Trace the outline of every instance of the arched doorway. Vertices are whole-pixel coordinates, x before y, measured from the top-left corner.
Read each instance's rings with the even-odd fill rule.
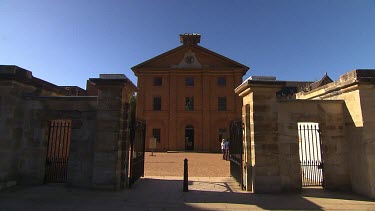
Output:
[[[185,127],[185,150],[194,150],[194,127],[191,125],[189,125]]]

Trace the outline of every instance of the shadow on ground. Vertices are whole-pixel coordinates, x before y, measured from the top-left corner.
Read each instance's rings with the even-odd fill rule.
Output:
[[[242,192],[233,187],[233,183],[229,182],[215,180],[207,181],[202,180],[196,181],[190,181],[189,192],[182,192],[182,180],[170,179],[141,178],[132,188],[122,191],[106,191],[86,190],[71,188],[60,185],[48,185],[25,188],[18,188],[0,193],[0,210],[6,210],[8,211],[17,210],[88,210],[92,211],[99,210],[201,210],[231,210],[235,209],[298,210],[346,209],[348,210],[369,209],[375,206],[373,201],[354,194],[329,192],[315,189],[309,190],[305,190],[300,194],[254,194],[246,192]]]
[[[232,185],[222,182],[189,181],[189,192],[183,193],[182,190],[182,181],[176,180],[163,180],[146,178],[139,181],[134,188],[134,194],[144,195],[146,199],[145,203],[151,203],[155,201],[175,201],[197,210],[208,208],[216,209],[245,208],[259,208],[269,210],[321,210],[320,206],[304,198],[299,194],[255,194],[247,192],[239,192],[231,188]],[[152,189],[155,187],[160,187],[160,189]],[[195,187],[198,182],[200,187]]]
[[[147,195],[150,200],[154,200],[156,194],[156,198],[166,196],[165,191],[176,197],[182,197],[178,201],[193,208],[195,207],[194,204],[211,204],[215,209],[215,204],[221,204],[226,204],[225,208],[241,208],[241,205],[250,205],[252,206],[243,208],[259,208],[269,210],[322,210],[321,202],[326,207],[334,207],[339,208],[340,204],[347,208],[353,203],[346,201],[349,200],[355,201],[355,203],[366,202],[372,203],[375,201],[352,193],[326,191],[322,189],[311,188],[305,189],[300,193],[276,194],[256,194],[235,190],[233,190],[233,184],[229,184],[225,182],[189,181],[189,192],[185,193],[182,193],[182,181],[178,180],[161,180],[157,179],[143,178],[134,189],[144,190],[136,193]],[[160,187],[160,189],[153,189],[153,187]],[[317,200],[319,204],[312,202]],[[171,197],[171,200],[175,200],[176,198]],[[343,203],[344,199],[348,204]],[[198,187],[195,183],[199,183]],[[330,199],[338,199],[333,201]],[[311,200],[312,197],[316,200]],[[217,208],[221,207],[218,205]]]

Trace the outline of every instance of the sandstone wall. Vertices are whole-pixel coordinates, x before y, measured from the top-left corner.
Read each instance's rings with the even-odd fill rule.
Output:
[[[326,100],[343,100],[345,104],[344,118],[345,122],[345,136],[347,140],[349,151],[346,161],[350,173],[351,187],[353,191],[370,197],[375,198],[375,178],[374,174],[375,170],[374,156],[375,152],[375,144],[374,140],[375,136],[373,123],[375,114],[374,110],[375,102],[375,70],[354,70],[340,76],[339,80],[319,88],[306,93],[299,93],[296,98],[303,99]]]
[[[31,162],[38,163],[37,167],[30,165],[21,165],[19,171],[22,181],[28,182],[31,174],[38,178],[36,184],[42,183],[44,178],[44,170],[49,131],[49,124],[50,120],[65,119],[72,121],[70,141],[70,148],[68,166],[68,184],[73,186],[86,187],[90,187],[92,175],[93,161],[93,154],[94,152],[93,145],[95,141],[96,117],[96,111],[97,97],[34,97],[29,104],[29,113],[33,115],[27,121],[26,127],[30,127],[34,132],[29,134],[28,140],[38,140],[42,144],[38,147],[26,147],[22,149],[21,162],[26,164]],[[32,157],[28,156],[31,152],[35,152]]]
[[[324,162],[323,172],[324,180],[324,188],[338,190],[346,190],[350,189],[350,179],[348,165],[346,161],[348,154],[349,147],[345,135],[345,127],[343,115],[344,113],[343,101],[316,101],[306,100],[307,101],[296,100],[292,101],[281,101],[278,108],[278,140],[280,148],[280,158],[283,162],[280,163],[281,175],[281,183],[284,190],[297,190],[301,188],[301,178],[299,154],[298,132],[297,123],[302,122],[310,122],[319,123],[319,127],[321,132],[320,141],[321,139],[322,158]]]
[[[33,77],[31,72],[16,66],[10,66],[0,65],[0,152],[0,189],[11,186],[23,181],[19,173],[23,166],[30,166],[30,168],[39,168],[43,162],[35,162],[32,158],[42,151],[40,150],[44,143],[40,139],[30,138],[34,133],[39,133],[27,122],[31,117],[29,110],[29,100],[31,96],[39,95],[52,96],[56,96],[63,95],[65,92],[58,87],[49,83]],[[27,179],[29,183],[40,182],[40,177],[33,171]],[[29,147],[34,149],[24,154],[23,149]],[[30,159],[22,160],[21,157],[29,157]]]
[[[322,133],[321,139],[324,163],[325,188],[330,189],[350,189],[350,178],[346,159],[348,152],[347,139],[345,139],[345,131],[344,116],[345,108],[342,100],[332,101],[296,100],[279,101],[276,97],[276,92],[283,86],[283,82],[272,82],[250,81],[241,87],[237,88],[236,92],[243,97],[243,104],[250,107],[249,115],[245,115],[245,123],[246,133],[244,137],[244,154],[245,168],[244,173],[247,178],[247,190],[252,190],[257,193],[268,193],[286,191],[297,191],[301,190],[301,174],[299,156],[298,128],[297,127],[298,122],[312,122],[319,123]]]
[[[122,189],[128,186],[129,133],[129,105],[131,97],[134,94],[135,88],[128,86],[128,79],[106,79],[96,78],[94,79],[90,79],[96,86],[98,90],[98,103],[96,120],[97,124],[95,129],[96,133],[96,139],[94,145],[93,172],[92,184],[94,188],[116,190]]]
[[[68,119],[72,120],[71,140],[68,177],[69,183],[81,186],[87,186],[89,182],[89,178],[91,174],[92,164],[90,164],[93,151],[91,146],[94,140],[92,135],[95,135],[96,97],[91,98],[81,97],[37,97],[33,96],[27,97],[24,96],[36,89],[34,87],[15,82],[9,86],[1,87],[0,92],[4,92],[1,98],[1,122],[0,128],[2,136],[1,159],[1,176],[0,181],[6,182],[13,181],[22,184],[42,184],[44,181],[44,171],[46,159],[46,152],[48,140],[49,124],[50,120],[63,119]]]
[[[355,145],[358,152],[353,160],[357,159],[358,161],[352,165],[355,166],[359,160],[362,164],[360,169],[356,169],[352,177],[355,182],[360,185],[353,186],[353,189],[358,192],[365,192],[366,194],[375,198],[375,129],[374,131],[375,125],[375,84],[368,84],[360,87],[360,99],[363,117],[363,125],[362,138],[361,142],[352,144]]]
[[[93,85],[98,89],[98,96],[67,96],[69,92],[62,88],[32,76],[31,72],[15,66],[0,66],[0,182],[0,190],[16,184],[44,184],[46,160],[50,121],[62,119],[71,121],[70,148],[67,184],[73,186],[117,190],[127,187],[128,178],[129,126],[129,106],[130,98],[137,89],[125,76],[120,79],[105,78],[92,79]]]

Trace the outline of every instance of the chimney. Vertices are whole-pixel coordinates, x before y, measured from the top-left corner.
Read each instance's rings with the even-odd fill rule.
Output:
[[[180,34],[180,43],[182,43],[184,45],[195,44],[195,45],[199,43],[200,43],[200,39],[201,35],[196,33],[187,33],[183,34]]]

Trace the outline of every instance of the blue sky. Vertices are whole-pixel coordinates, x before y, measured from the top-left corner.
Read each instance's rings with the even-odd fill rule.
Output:
[[[19,66],[32,71],[34,76],[58,85],[75,85],[85,88],[87,78],[97,77],[101,73],[124,73],[136,84],[136,78],[130,68],[142,62],[180,45],[179,33],[202,33],[200,45],[239,62],[251,68],[243,79],[251,75],[270,75],[282,80],[318,80],[327,72],[335,81],[342,74],[354,69],[367,68],[375,69],[375,0],[245,0],[241,1],[197,0],[135,0],[131,1],[119,0],[0,0],[0,64],[10,64]]]

